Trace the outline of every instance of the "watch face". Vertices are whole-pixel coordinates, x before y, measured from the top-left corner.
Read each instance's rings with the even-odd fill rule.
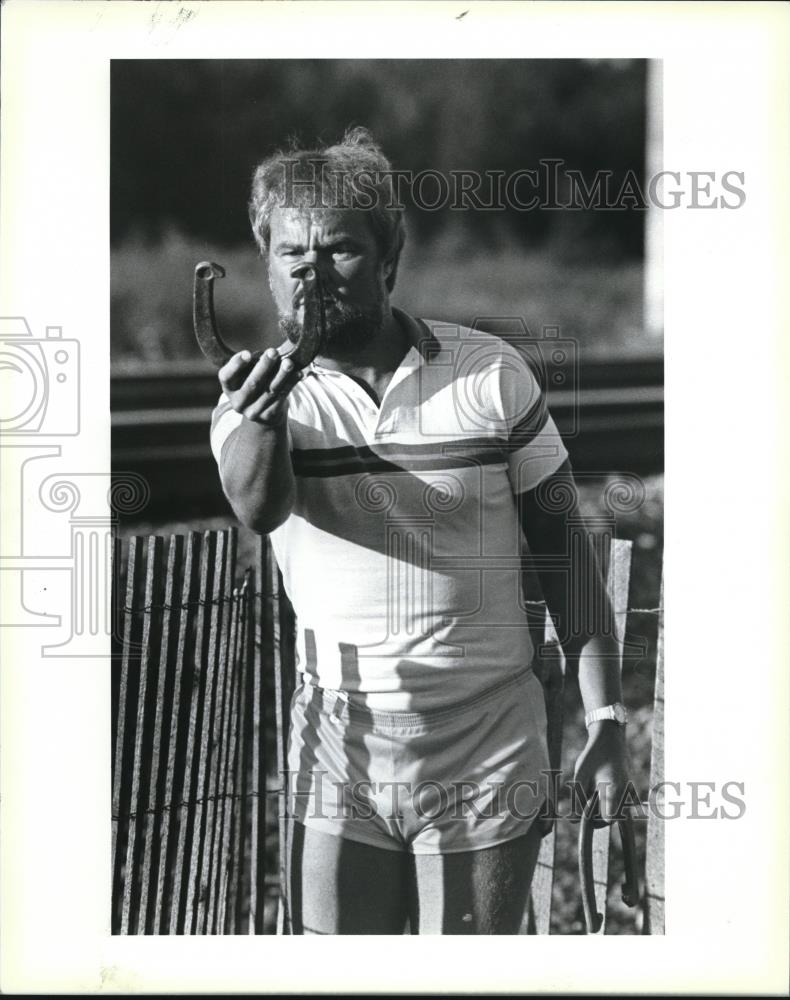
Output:
[[[627,715],[626,711],[623,705],[618,703],[613,706],[614,710],[614,717],[616,722],[622,725],[626,724]]]

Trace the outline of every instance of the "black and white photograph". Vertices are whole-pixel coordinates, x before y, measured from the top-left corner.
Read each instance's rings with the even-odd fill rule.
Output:
[[[783,293],[790,224],[788,128],[790,14],[772,3],[408,3],[7,0],[2,9],[0,184],[0,456],[3,512],[0,539],[0,990],[13,993],[440,993],[781,994],[787,982],[787,750],[787,482],[783,464],[786,302]]]
[[[121,61],[111,63],[111,343],[114,470],[144,477],[151,498],[120,530],[113,775],[114,925],[119,933],[490,934],[664,933],[663,860],[658,785],[663,754],[661,624],[663,423],[660,198],[647,167],[661,162],[661,63],[647,60],[407,60]]]

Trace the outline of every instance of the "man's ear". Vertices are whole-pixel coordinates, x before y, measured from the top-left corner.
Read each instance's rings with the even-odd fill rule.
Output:
[[[394,287],[397,275],[400,253],[399,249],[385,258],[381,265],[382,269],[382,273],[388,292],[392,292]]]

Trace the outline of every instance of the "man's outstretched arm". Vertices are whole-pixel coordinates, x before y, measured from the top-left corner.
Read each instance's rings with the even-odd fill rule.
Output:
[[[622,700],[618,645],[612,629],[613,613],[606,589],[606,584],[594,544],[580,515],[577,492],[570,464],[567,459],[557,471],[534,488],[516,496],[521,525],[533,556],[545,599],[568,663],[577,661],[580,691],[586,713]],[[613,721],[605,720],[590,724],[587,744],[577,760],[575,776],[588,795],[598,788],[603,818],[613,818],[624,793],[628,778],[624,727]],[[559,496],[568,501],[559,504],[550,500]]]
[[[227,402],[223,404],[229,412],[218,417],[216,431],[223,435],[221,421],[233,419],[233,428],[219,446],[219,469],[223,490],[242,524],[262,533],[269,533],[282,524],[290,514],[294,497],[294,478],[289,449],[287,426],[288,394],[299,379],[299,374],[288,359],[281,362],[276,350],[268,350],[257,360],[247,352],[236,354],[218,373]]]

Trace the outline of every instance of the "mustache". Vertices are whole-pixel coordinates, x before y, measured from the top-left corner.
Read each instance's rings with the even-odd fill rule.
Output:
[[[332,295],[322,296],[321,305],[324,320],[329,330],[350,322],[355,323],[372,317],[372,311],[341,299]],[[292,320],[298,323],[297,314],[304,305],[303,301],[298,305],[294,305],[290,315]]]
[[[336,303],[342,301],[341,296],[338,295],[337,290],[329,286],[328,282],[324,281],[320,285],[321,295],[321,299],[325,302]],[[291,301],[294,307],[300,306],[304,303],[305,297],[305,286],[301,281],[294,290]]]

